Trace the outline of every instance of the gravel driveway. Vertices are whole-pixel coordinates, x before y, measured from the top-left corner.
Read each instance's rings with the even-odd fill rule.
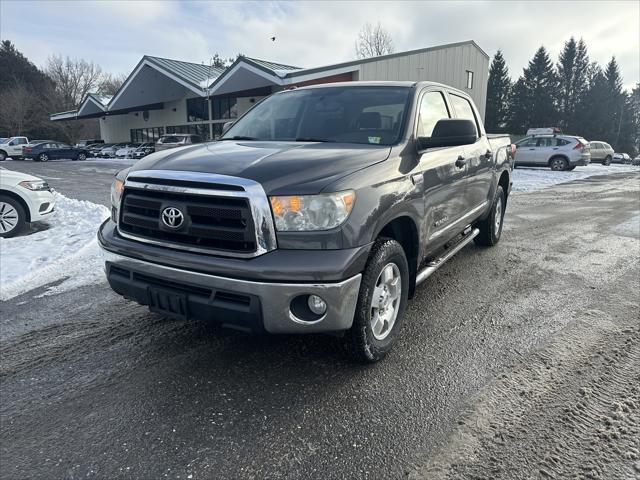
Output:
[[[428,477],[431,471],[451,478],[540,476],[568,470],[555,470],[538,438],[552,438],[549,448],[562,446],[562,438],[549,433],[562,416],[561,403],[578,409],[564,414],[578,424],[575,430],[600,428],[600,423],[580,420],[580,387],[599,403],[588,416],[600,415],[608,402],[625,402],[637,389],[620,398],[620,386],[637,382],[640,251],[640,174],[629,173],[588,179],[510,198],[502,242],[493,249],[466,248],[419,288],[408,309],[402,336],[393,353],[382,363],[365,367],[347,363],[334,337],[259,337],[219,330],[205,323],[165,320],[115,295],[103,283],[40,299],[37,290],[3,303],[0,308],[0,453],[2,478],[371,478]],[[62,193],[105,203],[109,196],[102,191],[116,168],[85,165],[94,170],[66,178]],[[635,459],[605,454],[593,456],[594,472],[631,472]],[[590,456],[591,436],[586,432],[573,455]],[[500,451],[493,443],[494,424],[512,448]],[[549,377],[549,389],[536,389],[536,371]],[[489,419],[477,429],[461,430],[473,418]],[[628,415],[623,427],[637,431],[637,416]],[[623,453],[636,446],[612,437]],[[577,370],[585,371],[585,382],[570,380]],[[513,455],[515,441],[522,442],[521,457]],[[514,383],[522,380],[525,403]],[[514,415],[509,405],[523,409],[523,415]],[[606,366],[618,373],[608,381]],[[460,447],[459,437],[475,443]],[[459,454],[474,453],[460,464]],[[536,424],[530,436],[521,431]],[[578,464],[569,462],[567,468],[571,473]],[[554,367],[546,374],[545,362]]]

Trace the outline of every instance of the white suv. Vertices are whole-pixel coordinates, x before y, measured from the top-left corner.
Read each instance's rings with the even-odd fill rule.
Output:
[[[515,166],[526,166],[549,167],[553,170],[557,171],[566,170],[572,170],[577,166],[587,166],[590,162],[590,147],[588,142],[584,138],[580,137],[565,135],[533,135],[525,138],[515,143],[516,147]]]

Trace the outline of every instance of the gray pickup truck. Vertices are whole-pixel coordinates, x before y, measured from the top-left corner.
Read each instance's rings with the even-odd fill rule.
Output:
[[[112,190],[112,216],[99,229],[98,237],[102,250],[108,282],[114,291],[166,316],[211,321],[246,331],[273,333],[328,333],[341,336],[349,352],[359,361],[372,362],[384,358],[398,338],[407,302],[421,282],[470,241],[489,247],[499,242],[510,188],[514,149],[508,136],[487,136],[478,113],[469,95],[444,85],[427,82],[348,82],[307,87],[278,92],[263,100],[235,122],[218,141],[154,153],[117,174]]]

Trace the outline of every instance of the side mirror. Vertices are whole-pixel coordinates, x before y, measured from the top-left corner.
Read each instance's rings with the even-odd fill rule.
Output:
[[[226,131],[236,122],[230,121],[225,123],[224,122],[222,130],[222,134],[226,133]]]
[[[418,140],[421,149],[440,147],[446,147],[467,145],[475,143],[478,137],[475,122],[465,119],[441,119],[436,124],[433,130],[431,137],[419,137]]]

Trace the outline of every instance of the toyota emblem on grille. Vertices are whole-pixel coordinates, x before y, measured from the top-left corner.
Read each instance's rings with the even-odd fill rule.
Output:
[[[162,221],[167,227],[175,229],[181,227],[184,222],[184,215],[181,210],[175,207],[167,207],[163,209],[161,216]]]

